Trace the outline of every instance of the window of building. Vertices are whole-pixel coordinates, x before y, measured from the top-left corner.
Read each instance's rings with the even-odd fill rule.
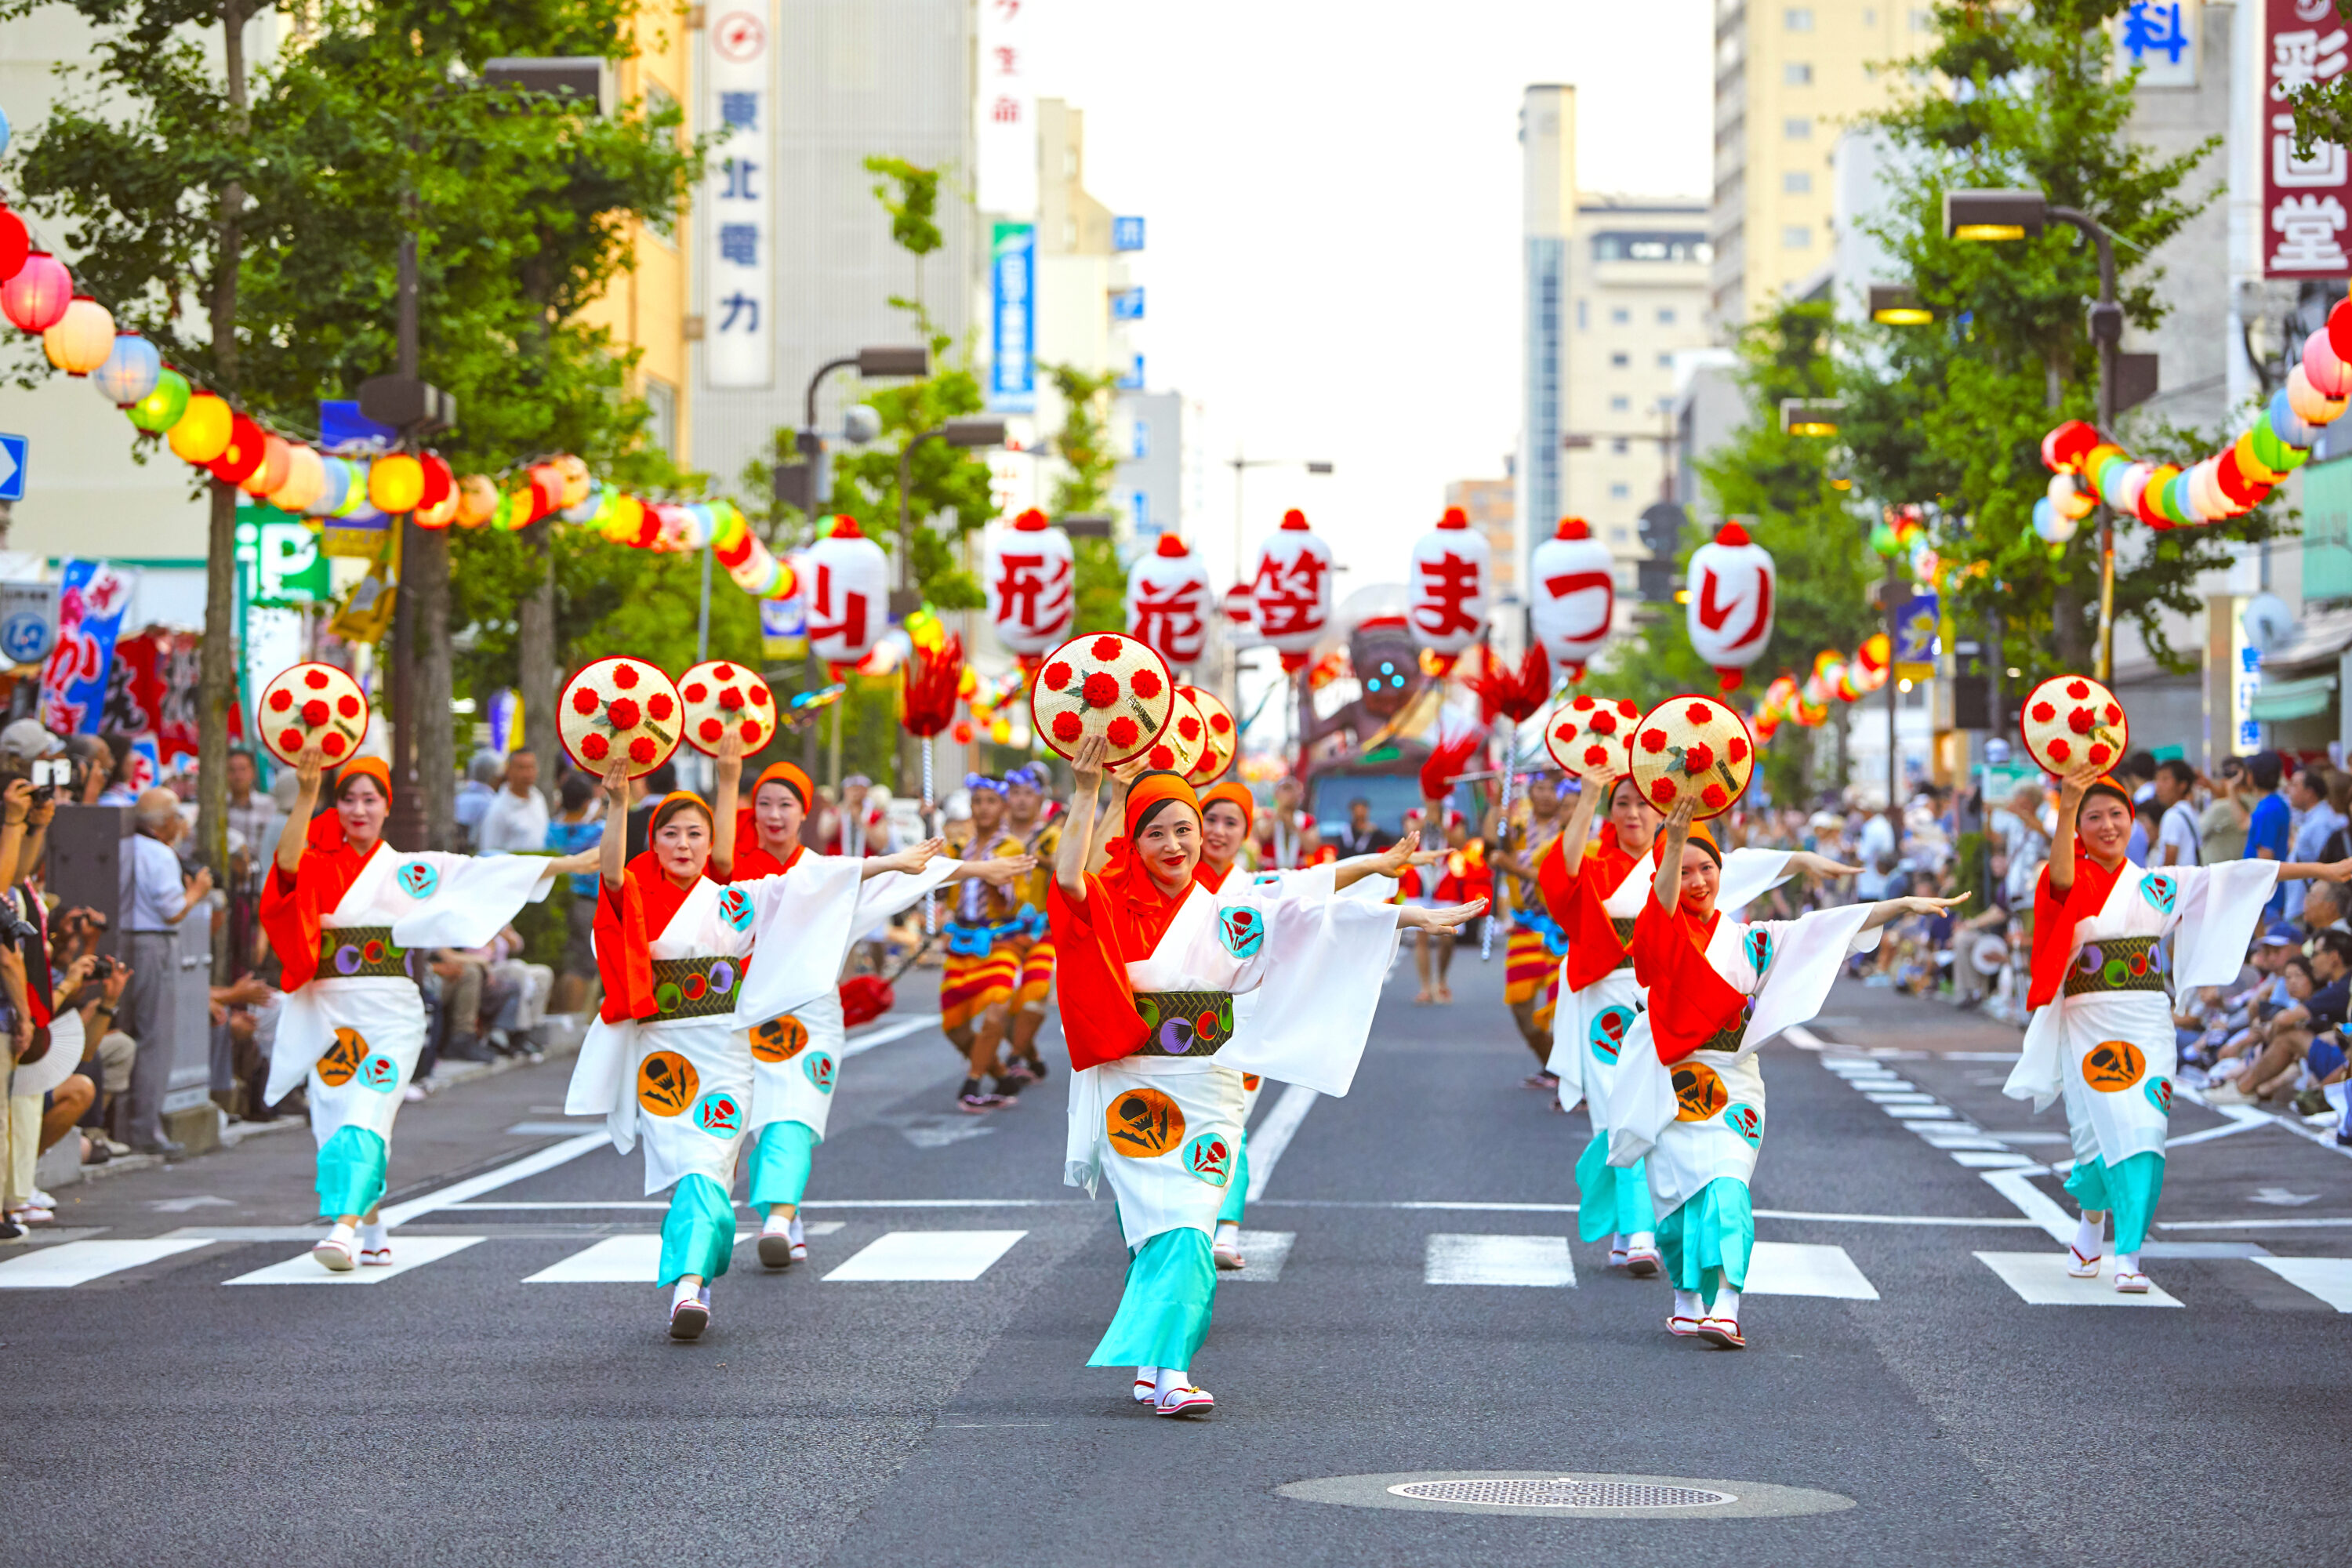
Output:
[[[1782,227],[1781,243],[1783,248],[1793,249],[1809,249],[1812,242],[1812,231],[1809,226],[1792,225]]]
[[[1620,307],[1613,308],[1611,313],[1612,325],[1630,325],[1631,316],[1630,309]]]
[[[1909,30],[1915,33],[1924,33],[1933,29],[1933,17],[1930,11],[1920,9],[1913,9],[1909,12],[1908,20]]]
[[[1151,447],[1151,436],[1150,426],[1147,420],[1137,418],[1132,423],[1131,459],[1139,461],[1150,458]]]
[[[1610,499],[1613,500],[1622,500],[1630,499],[1630,488],[1626,483],[1620,482],[1612,484],[1609,489]]]
[[[1609,533],[1612,543],[1624,543],[1629,542],[1630,531],[1622,527],[1613,527]]]
[[[1656,367],[1661,370],[1671,371],[1674,366],[1674,360],[1672,353],[1661,351],[1656,355]]]
[[[1784,138],[1792,140],[1810,139],[1813,129],[1813,120],[1809,117],[1791,117],[1784,120]]]
[[[1589,325],[1588,311],[1588,301],[1580,297],[1576,303],[1577,328],[1580,331],[1587,330]]]
[[[1612,439],[1611,446],[1612,455],[1622,456],[1627,455],[1630,449],[1630,443],[1626,438],[1619,437]]]
[[[1630,354],[1623,352],[1612,353],[1610,362],[1612,368],[1622,369],[1630,368]]]
[[[1610,404],[1611,412],[1631,412],[1631,399],[1625,396],[1621,395],[1612,397]]]
[[[1784,64],[1783,70],[1784,85],[1797,87],[1811,86],[1813,80],[1813,70],[1811,63],[1789,62]]]
[[[1676,311],[1672,307],[1662,307],[1657,310],[1656,316],[1657,323],[1662,326],[1673,326],[1676,319]]]
[[[1810,195],[1812,190],[1812,174],[1808,171],[1788,171],[1782,174],[1782,187],[1785,195]]]
[[[1809,8],[1789,8],[1784,10],[1784,28],[1791,32],[1810,32],[1813,30],[1813,12]]]
[[[677,452],[677,390],[661,380],[648,375],[643,381],[642,395],[649,412],[649,432],[653,444],[665,453],[676,458]]]
[[[1708,248],[1705,234],[1635,233],[1618,232],[1592,236],[1592,259],[1596,261],[1706,261],[1716,253]]]

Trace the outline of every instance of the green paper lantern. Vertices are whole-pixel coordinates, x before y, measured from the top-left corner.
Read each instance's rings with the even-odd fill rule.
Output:
[[[168,431],[184,413],[192,390],[186,379],[175,371],[167,368],[160,371],[155,386],[144,396],[126,407],[125,413],[136,428],[145,433],[159,434]]]

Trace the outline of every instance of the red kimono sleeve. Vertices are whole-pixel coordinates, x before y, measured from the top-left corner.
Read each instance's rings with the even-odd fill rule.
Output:
[[[651,1016],[658,1010],[651,989],[649,943],[642,893],[635,877],[625,877],[618,893],[600,877],[594,927],[596,962],[604,994],[599,1016],[610,1025]]]
[[[1074,1070],[1080,1070],[1132,1055],[1145,1044],[1149,1031],[1135,1006],[1112,897],[1097,876],[1087,877],[1087,900],[1082,906],[1071,903],[1056,880],[1047,883],[1047,915],[1056,952],[1056,1000]]]
[[[307,888],[301,870],[289,877],[273,859],[261,890],[257,919],[281,966],[281,987],[289,992],[308,984],[315,975],[319,957],[321,926],[316,889]],[[311,858],[307,853],[301,864],[307,868]]]
[[[2082,918],[2103,908],[2122,869],[2108,873],[2085,857],[2077,858],[2071,886],[2062,892],[2053,887],[2048,864],[2042,868],[2035,887],[2031,949],[2031,982],[2028,999],[2029,1010],[2041,1007],[2058,997],[2073,952],[2073,931]]]
[[[1588,857],[1580,853],[1572,861],[1564,851],[1565,834],[1555,837],[1539,857],[1537,865],[1537,883],[1551,919],[1565,931],[1571,931],[1572,900],[1583,879],[1581,873]]]

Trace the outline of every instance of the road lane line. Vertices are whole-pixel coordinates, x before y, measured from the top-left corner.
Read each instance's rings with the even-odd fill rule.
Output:
[[[2022,1170],[1980,1171],[1982,1179],[2017,1206],[2030,1223],[2037,1225],[2055,1241],[2070,1245],[2077,1230],[2077,1219],[2032,1183],[2030,1172],[2039,1171],[2042,1167],[2029,1167]]]
[[[522,1283],[625,1283],[650,1285],[658,1283],[663,1237],[657,1233],[606,1237],[525,1279]],[[740,1230],[736,1237],[737,1246],[755,1232]]]
[[[853,1034],[846,1037],[841,1055],[844,1060],[877,1047],[939,1025],[940,1015],[919,1015],[877,1026],[869,1032],[862,1035]]]
[[[291,1285],[373,1286],[470,1247],[486,1239],[481,1236],[400,1237],[394,1248],[394,1260],[390,1265],[361,1268],[339,1273],[326,1269],[309,1252],[224,1282],[232,1286]]]
[[[1238,1248],[1247,1266],[1239,1271],[1220,1271],[1220,1283],[1277,1282],[1295,1243],[1297,1233],[1243,1229],[1238,1232]]]
[[[381,1209],[381,1219],[388,1226],[401,1226],[423,1215],[551,1170],[610,1143],[608,1131],[602,1128],[581,1133],[510,1163],[408,1201]]]
[[[132,1240],[83,1240],[46,1247],[0,1263],[0,1289],[50,1289],[68,1288],[212,1244],[213,1237],[207,1236]]]
[[[1287,1086],[1278,1101],[1247,1135],[1247,1157],[1250,1169],[1250,1184],[1245,1198],[1254,1203],[1262,1197],[1278,1163],[1318,1095],[1310,1088],[1296,1084]]]
[[[1559,1288],[1574,1287],[1577,1279],[1565,1237],[1463,1234],[1432,1234],[1425,1239],[1424,1284]]]
[[[886,1234],[823,1277],[826,1282],[925,1281],[976,1281],[1024,1235],[1024,1230],[961,1230],[957,1231],[900,1231]]]
[[[2352,1312],[2352,1258],[2261,1257],[2252,1260],[2333,1307],[2339,1313]]]

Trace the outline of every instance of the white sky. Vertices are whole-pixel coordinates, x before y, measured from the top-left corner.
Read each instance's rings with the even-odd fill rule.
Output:
[[[1352,570],[1339,590],[1401,577],[1409,543],[1436,520],[1450,479],[1501,476],[1519,419],[1521,177],[1516,121],[1524,86],[1557,80],[1579,89],[1579,180],[1585,189],[1702,197],[1712,183],[1711,32],[1706,0],[1455,0],[1444,5],[1375,0],[1032,0],[1034,89],[1085,110],[1087,189],[1117,212],[1147,217],[1149,247],[1135,268],[1150,312],[1138,335],[1150,384],[1207,405],[1205,483],[1186,496],[1196,542],[1220,582],[1231,581],[1233,453],[1333,461],[1332,478],[1265,468],[1248,476],[1248,551],[1297,504]]]

